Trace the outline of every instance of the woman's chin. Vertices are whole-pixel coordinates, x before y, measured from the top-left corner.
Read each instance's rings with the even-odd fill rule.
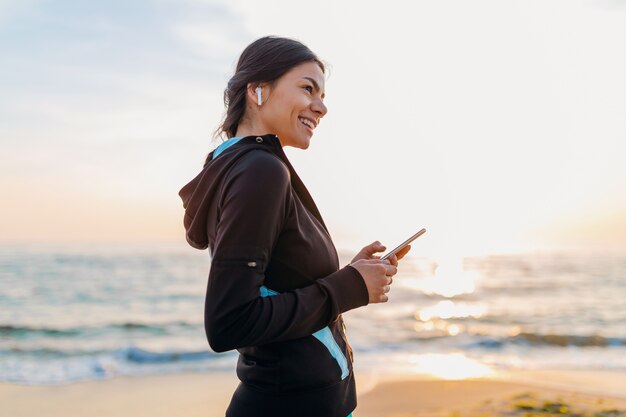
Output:
[[[310,137],[304,137],[300,136],[301,137],[294,138],[293,140],[287,141],[284,146],[290,146],[296,148],[305,150],[309,148],[310,143],[311,139]]]

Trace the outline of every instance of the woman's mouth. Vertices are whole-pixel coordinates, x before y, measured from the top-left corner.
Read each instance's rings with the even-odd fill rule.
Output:
[[[312,133],[314,128],[314,124],[310,120],[300,117],[298,117],[298,119],[303,126]]]

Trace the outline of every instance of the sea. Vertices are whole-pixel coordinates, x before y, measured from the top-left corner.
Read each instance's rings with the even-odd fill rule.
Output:
[[[626,372],[626,252],[593,252],[554,250],[439,259],[409,255],[402,261],[389,294],[389,302],[370,305],[344,313],[347,335],[354,351],[355,369],[383,373],[413,373],[453,379],[482,376],[501,371],[536,369]],[[210,262],[209,253],[178,244],[112,245],[0,245],[0,382],[34,385],[53,385],[134,375],[147,375],[186,372],[234,372],[237,352],[214,353],[207,344],[203,324],[204,299]],[[352,253],[339,252],[342,265],[349,263]]]

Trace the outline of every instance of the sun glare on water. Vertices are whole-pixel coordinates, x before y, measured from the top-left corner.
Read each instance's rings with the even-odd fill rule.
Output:
[[[441,260],[437,262],[437,266],[432,276],[423,279],[421,285],[423,291],[427,293],[440,295],[450,298],[462,294],[473,293],[476,287],[475,282],[477,278],[477,273],[470,271],[464,271],[461,257],[455,257]]]
[[[419,354],[409,356],[409,362],[413,372],[420,374],[426,374],[439,378],[449,380],[457,380],[471,378],[476,378],[489,376],[494,374],[494,371],[489,367],[460,353],[444,354],[436,354]]]
[[[434,318],[446,319],[457,318],[474,317],[478,318],[484,314],[486,310],[486,307],[482,305],[474,305],[454,303],[452,300],[443,300],[431,307],[423,308],[416,314],[416,318],[426,322],[431,320]]]

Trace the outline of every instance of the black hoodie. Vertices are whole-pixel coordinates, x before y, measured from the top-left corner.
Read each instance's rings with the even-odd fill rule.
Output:
[[[347,341],[341,313],[368,304],[368,292],[362,277],[356,269],[348,265],[340,269],[336,249],[314,201],[287,158],[277,136],[268,134],[261,136],[247,136],[228,148],[214,161],[211,154],[202,171],[179,192],[185,209],[184,223],[188,244],[199,249],[209,248],[212,257],[205,302],[205,330],[211,348],[217,352],[237,349],[240,353],[236,373],[241,381],[227,412],[228,417],[251,416],[345,417],[357,406],[352,366],[352,351]]]

